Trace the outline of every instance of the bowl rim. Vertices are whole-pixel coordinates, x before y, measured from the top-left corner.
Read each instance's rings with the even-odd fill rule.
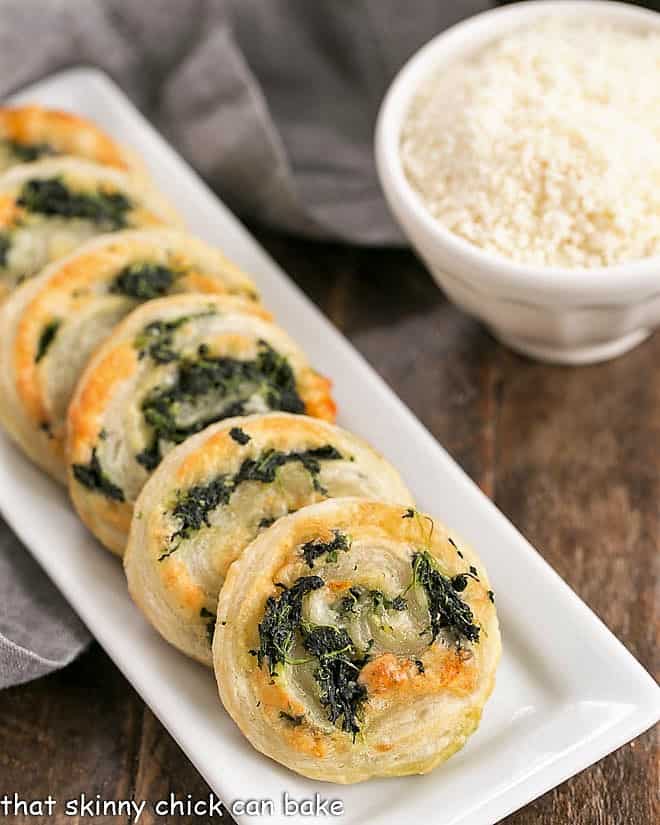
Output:
[[[480,42],[493,41],[520,26],[543,17],[567,13],[573,17],[587,13],[594,19],[622,22],[660,32],[660,12],[608,0],[534,0],[507,5],[477,14],[439,33],[411,56],[392,81],[380,107],[375,133],[375,155],[379,178],[391,207],[397,213],[393,200],[398,199],[402,207],[428,239],[458,260],[470,271],[488,275],[492,286],[511,291],[524,289],[532,292],[586,298],[610,304],[614,298],[640,300],[640,292],[649,297],[660,293],[660,255],[604,267],[566,267],[531,265],[516,262],[501,254],[484,250],[445,228],[428,210],[421,197],[412,187],[404,173],[399,150],[400,132],[412,98],[420,83],[443,59],[456,61],[475,50],[474,37],[478,35]]]

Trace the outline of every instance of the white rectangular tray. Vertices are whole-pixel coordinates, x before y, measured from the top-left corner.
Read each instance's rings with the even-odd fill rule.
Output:
[[[159,187],[173,200],[194,233],[217,245],[254,277],[274,315],[308,353],[313,364],[333,379],[342,425],[367,438],[399,468],[421,507],[439,517],[476,547],[493,580],[503,633],[504,653],[494,694],[486,707],[482,725],[462,752],[428,776],[374,781],[347,788],[304,780],[253,751],[221,707],[212,674],[168,647],[146,623],[128,597],[120,564],[97,545],[74,516],[65,494],[26,461],[4,437],[0,437],[0,510],[121,670],[147,702],[221,799],[273,798],[277,810],[284,791],[297,798],[311,798],[315,792],[344,801],[345,815],[328,821],[364,825],[406,820],[447,825],[490,825],[597,760],[651,726],[660,716],[660,691],[655,682],[462,471],[348,343],[289,280],[232,215],[105,76],[94,70],[78,69],[59,74],[22,92],[16,99],[66,108],[89,117],[144,156]],[[310,822],[277,815],[268,822]],[[257,820],[238,816],[240,822]]]

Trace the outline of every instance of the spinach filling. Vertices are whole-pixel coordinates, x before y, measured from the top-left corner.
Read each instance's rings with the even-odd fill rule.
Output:
[[[442,630],[450,632],[459,643],[463,640],[479,643],[480,627],[475,624],[473,614],[468,604],[461,599],[457,592],[464,590],[467,583],[466,575],[460,574],[452,579],[442,574],[437,568],[433,558],[426,550],[414,554],[412,561],[413,577],[410,586],[421,587],[425,591],[430,619],[430,629],[433,643]],[[477,576],[472,567],[470,573],[473,577]]]
[[[316,660],[317,664],[314,677],[319,689],[319,700],[332,724],[340,723],[341,729],[355,737],[360,728],[359,719],[362,706],[367,697],[366,687],[357,681],[360,671],[368,659],[357,652],[349,635],[345,630],[327,626],[308,625],[302,621],[303,600],[307,594],[324,586],[324,580],[317,576],[300,577],[290,589],[278,584],[282,592],[276,597],[272,596],[267,599],[263,617],[259,627],[260,648],[255,653],[260,668],[267,663],[271,677],[277,676],[277,667],[285,663],[298,664]],[[289,656],[298,633],[304,648],[312,656],[311,660],[290,660]]]
[[[325,554],[327,563],[333,563],[337,561],[339,552],[350,550],[350,539],[347,534],[339,530],[334,530],[332,539],[328,542],[324,542],[319,539],[306,542],[301,549],[301,553],[307,564],[312,569],[316,560]]]
[[[139,352],[138,356],[141,360],[147,355],[158,363],[166,363],[176,360],[179,356],[173,348],[174,338],[174,332],[194,318],[199,317],[205,317],[213,312],[209,312],[194,316],[182,316],[171,321],[158,320],[147,324],[134,341],[134,346]]]
[[[359,614],[365,607],[372,612],[381,612],[391,610],[402,611],[407,609],[407,601],[401,594],[393,598],[387,597],[382,591],[375,589],[367,589],[358,585],[350,588],[347,593],[340,601],[337,608],[340,615],[346,617],[350,614]]]
[[[259,667],[267,664],[271,677],[276,676],[278,667],[287,661],[302,620],[303,599],[307,594],[323,587],[325,583],[319,576],[300,577],[289,589],[281,584],[276,585],[282,590],[278,596],[270,596],[266,601],[263,618],[258,627],[260,643],[259,649],[252,652],[256,655]]]
[[[12,156],[18,161],[24,163],[33,162],[41,158],[57,154],[54,148],[46,143],[22,143],[15,140],[6,140],[4,142]]]
[[[196,485],[190,488],[181,496],[172,510],[172,514],[179,522],[181,526],[171,537],[171,541],[176,543],[160,557],[160,561],[172,554],[178,547],[177,539],[181,540],[189,538],[193,533],[205,526],[210,526],[209,514],[218,507],[228,504],[234,492],[245,482],[257,482],[268,484],[273,482],[280,467],[292,463],[300,463],[310,476],[315,489],[325,493],[318,480],[321,468],[321,461],[342,459],[341,455],[331,444],[302,452],[293,452],[287,453],[274,450],[267,450],[255,459],[249,457],[243,461],[237,473],[233,475],[223,474],[204,485]]]
[[[212,647],[217,618],[215,614],[203,606],[200,611],[200,617],[207,622],[207,639],[210,647],[211,645]]]
[[[357,585],[350,588],[334,607],[341,619],[348,622],[355,618],[359,618],[365,614],[369,614],[379,621],[381,631],[392,633],[393,629],[389,621],[389,615],[390,611],[402,612],[408,609],[408,603],[402,594],[391,598],[385,595],[382,591],[375,589],[368,589]]]
[[[363,704],[367,698],[367,688],[356,680],[368,657],[358,654],[349,635],[345,630],[327,626],[316,626],[309,629],[303,627],[302,632],[304,649],[317,659],[319,664],[314,676],[319,688],[319,700],[331,723],[337,725],[341,720],[341,729],[356,736],[360,729],[360,715]]]
[[[61,324],[61,320],[53,320],[44,327],[39,338],[35,360],[36,363],[40,362],[46,354],[54,340]]]
[[[247,433],[239,427],[232,427],[229,433],[230,437],[237,443],[242,446],[243,446],[250,442],[251,438]]]
[[[315,625],[305,621],[302,616],[304,599],[308,594],[325,586],[322,577],[312,575],[299,578],[290,588],[278,583],[281,593],[267,599],[262,620],[258,627],[260,645],[258,650],[250,651],[256,656],[259,667],[267,665],[271,678],[276,677],[281,664],[300,665],[315,662],[316,668],[313,675],[318,687],[319,700],[330,722],[355,737],[360,731],[362,708],[368,697],[367,687],[359,682],[359,673],[368,661],[372,639],[366,651],[358,650],[346,629],[329,625]],[[353,585],[336,608],[343,619],[366,608],[372,611],[407,610],[408,604],[403,595],[414,587],[424,588],[431,625],[432,639],[429,646],[435,642],[441,630],[450,630],[459,644],[462,639],[478,643],[480,629],[475,623],[471,609],[457,594],[467,586],[467,577],[477,578],[477,571],[471,566],[469,573],[450,578],[440,573],[432,556],[425,550],[411,556],[412,578],[405,591],[392,599],[378,590]],[[309,566],[324,550],[317,554],[315,550],[331,546],[335,540],[338,545],[332,552],[345,549],[345,534],[335,530],[335,538],[330,542],[313,541],[303,545],[310,557]],[[297,639],[311,658],[293,660],[290,655]],[[421,659],[412,658],[419,674],[426,673]]]
[[[11,243],[8,233],[0,233],[0,267],[7,267],[7,258],[11,247]]]
[[[125,499],[123,491],[108,478],[101,466],[97,453],[96,448],[93,448],[89,464],[73,464],[72,469],[74,476],[79,483],[91,490],[99,493],[111,499],[122,503]]]
[[[117,230],[127,226],[127,213],[132,207],[130,200],[121,193],[106,193],[102,191],[85,194],[72,192],[58,177],[47,179],[29,179],[23,186],[16,203],[27,211],[53,217],[75,218],[88,220],[105,228]]]
[[[178,275],[171,269],[162,265],[144,262],[146,263],[134,263],[123,268],[114,279],[110,288],[111,293],[120,294],[141,301],[149,300],[166,295],[172,288]]]
[[[146,396],[142,404],[143,419],[152,428],[152,441],[135,459],[147,469],[152,471],[162,459],[161,441],[177,444],[219,420],[248,413],[250,403],[257,395],[269,409],[298,413],[304,412],[304,404],[297,391],[294,373],[287,360],[265,342],[260,340],[257,356],[252,361],[223,356],[210,356],[205,345],[200,346],[195,358],[185,357],[180,359],[174,382],[164,389],[157,388]],[[147,335],[152,340],[148,352],[157,360],[174,360],[178,357],[171,348],[171,324],[180,322],[170,322],[166,329],[156,328]]]

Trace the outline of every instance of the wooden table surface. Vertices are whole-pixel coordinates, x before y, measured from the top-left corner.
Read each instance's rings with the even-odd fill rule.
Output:
[[[449,305],[418,261],[407,251],[373,251],[297,241],[261,232],[261,239],[279,262],[345,334],[469,474],[640,661],[658,677],[660,493],[660,334],[619,360],[593,367],[563,368],[532,363],[502,348],[476,323]],[[180,797],[208,798],[208,787],[97,644],[61,673],[0,693],[0,790],[33,800],[51,793],[62,801],[83,793],[108,799],[162,799],[172,791]],[[658,822],[658,732],[649,732],[508,818],[507,825],[653,825]],[[132,822],[124,817],[66,818],[61,813],[53,818],[19,817],[8,820],[19,825]],[[170,825],[210,822],[207,817],[169,817]],[[142,825],[166,821],[147,810],[140,819]]]

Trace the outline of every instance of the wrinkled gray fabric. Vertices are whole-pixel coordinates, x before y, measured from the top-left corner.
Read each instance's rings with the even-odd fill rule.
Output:
[[[30,555],[0,518],[0,688],[22,683],[56,670],[72,661],[89,641],[89,633]]]
[[[5,94],[58,69],[77,64],[94,64],[106,70],[236,211],[245,217],[296,233],[371,244],[401,243],[402,238],[387,212],[378,184],[372,156],[372,137],[377,111],[387,86],[402,63],[425,41],[448,25],[497,3],[473,0],[248,0],[0,0],[0,94]]]
[[[66,67],[88,64],[104,68],[239,215],[298,234],[372,244],[398,243],[402,240],[388,213],[379,190],[372,155],[373,128],[381,98],[398,68],[419,46],[442,28],[494,4],[475,0],[260,0],[0,0],[0,96]],[[78,654],[88,639],[87,632],[9,530],[0,521],[0,687],[21,683],[63,666]]]

